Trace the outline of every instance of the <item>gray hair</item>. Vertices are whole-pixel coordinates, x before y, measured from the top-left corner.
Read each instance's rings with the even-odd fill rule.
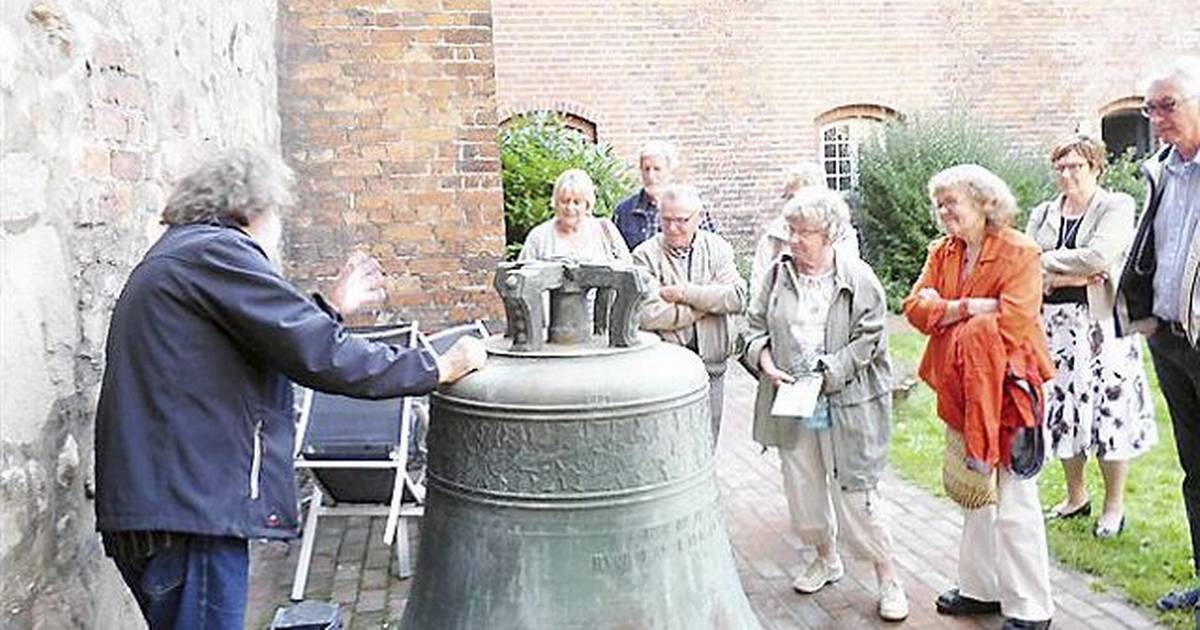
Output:
[[[932,176],[928,183],[928,196],[935,205],[933,211],[935,222],[944,230],[936,208],[936,198],[939,193],[953,189],[964,193],[984,212],[987,226],[993,229],[1010,225],[1019,210],[1016,200],[1008,185],[999,177],[984,167],[974,164],[962,164],[945,169]]]
[[[1200,98],[1200,56],[1190,55],[1185,55],[1176,58],[1159,68],[1151,72],[1145,81],[1143,92],[1147,92],[1153,84],[1173,79],[1179,86],[1182,95],[1194,98]]]
[[[819,225],[826,237],[831,243],[838,240],[850,224],[850,212],[847,204],[840,194],[823,186],[810,186],[799,189],[786,203],[782,212],[783,218],[790,224],[797,221],[802,221]]]
[[[210,160],[183,178],[171,193],[161,214],[161,223],[175,225],[229,221],[244,227],[264,212],[273,211],[282,212],[296,204],[296,197],[294,192],[295,174],[277,154],[256,148],[239,148],[225,152]]]
[[[595,205],[595,185],[588,173],[581,169],[573,168],[562,172],[555,181],[551,201],[552,207],[561,191],[569,191],[583,195],[588,202],[589,212]]]
[[[811,186],[816,186],[827,187],[827,181],[825,171],[817,162],[806,161],[794,165],[788,169],[785,184],[786,187],[792,187],[801,188]]]
[[[638,161],[639,166],[644,158],[653,156],[662,157],[666,162],[668,168],[676,168],[678,161],[678,154],[676,148],[671,144],[667,142],[659,140],[654,140],[644,143],[639,151]]]
[[[672,185],[665,188],[660,196],[660,204],[664,206],[669,203],[677,204],[692,212],[698,212],[703,210],[703,202],[699,191],[695,186],[687,185]]]

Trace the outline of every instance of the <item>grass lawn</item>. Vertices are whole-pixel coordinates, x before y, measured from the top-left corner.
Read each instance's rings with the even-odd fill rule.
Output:
[[[1169,419],[1147,352],[1143,349],[1156,399],[1160,443],[1150,452],[1131,462],[1125,503],[1126,529],[1118,538],[1102,541],[1093,537],[1091,532],[1103,502],[1103,485],[1097,465],[1090,461],[1087,467],[1087,479],[1093,502],[1093,518],[1048,523],[1047,531],[1051,553],[1059,562],[1097,577],[1092,587],[1098,590],[1119,589],[1132,601],[1153,611],[1156,599],[1170,590],[1193,584],[1189,539],[1180,486],[1182,478]],[[934,394],[922,383],[914,386],[907,397],[896,405],[896,423],[889,461],[900,476],[943,497],[941,484],[942,422],[936,417]],[[916,332],[893,333],[889,341],[900,379],[915,373],[926,339]],[[1056,505],[1065,495],[1065,483],[1061,465],[1051,460],[1039,478],[1043,506]],[[1160,615],[1161,622],[1173,628],[1193,628],[1194,618],[1191,611]]]

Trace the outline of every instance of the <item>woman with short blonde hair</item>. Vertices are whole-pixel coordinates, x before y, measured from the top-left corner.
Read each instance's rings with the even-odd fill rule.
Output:
[[[560,174],[555,181],[552,200],[555,217],[536,226],[529,232],[518,260],[544,260],[554,258],[570,258],[583,261],[602,262],[615,260],[631,262],[631,254],[615,225],[609,219],[593,216],[592,212],[595,204],[595,186],[589,175],[581,169],[569,169]]]

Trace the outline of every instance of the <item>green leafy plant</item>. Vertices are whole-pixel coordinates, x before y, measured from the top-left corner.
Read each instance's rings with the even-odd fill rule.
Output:
[[[1124,192],[1134,197],[1138,204],[1139,209],[1143,206],[1147,192],[1147,184],[1140,171],[1142,159],[1138,158],[1134,147],[1128,147],[1124,153],[1110,160],[1101,179],[1101,185],[1108,190]]]
[[[554,181],[564,170],[580,168],[589,174],[596,186],[596,203],[593,213],[599,216],[610,216],[618,203],[634,189],[635,182],[627,165],[613,155],[609,144],[592,144],[576,131],[568,127],[560,117],[552,113],[538,113],[520,117],[500,133],[500,140],[506,235],[506,257],[512,259],[518,254],[529,231],[537,225],[553,217],[552,196]]]
[[[1049,168],[1044,160],[1018,148],[1000,132],[964,115],[950,114],[911,118],[884,124],[877,136],[862,147],[860,157],[860,188],[857,209],[863,232],[863,257],[871,264],[887,290],[889,306],[896,310],[918,275],[926,256],[928,244],[940,234],[933,218],[926,188],[929,178],[938,171],[957,164],[974,163],[990,169],[1007,182],[1024,212],[1015,225],[1022,226],[1029,208],[1053,195],[1055,191]]]

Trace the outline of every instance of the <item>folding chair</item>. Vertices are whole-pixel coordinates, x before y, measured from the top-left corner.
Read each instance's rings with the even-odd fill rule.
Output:
[[[443,354],[460,338],[464,336],[473,336],[483,340],[492,334],[484,321],[479,320],[455,325],[428,335],[420,333],[421,343],[425,348],[439,355]]]
[[[429,412],[429,403],[427,395],[414,399],[412,427],[409,444],[409,465],[418,469],[420,482],[415,480],[417,486],[424,490],[423,483],[426,458],[425,439],[428,430]],[[458,324],[429,335],[419,334],[421,346],[435,354],[444,354],[462,336],[473,336],[480,339],[485,339],[495,333],[487,327],[488,322],[481,320]],[[498,328],[502,332],[504,328]]]
[[[395,544],[398,577],[405,578],[412,574],[406,519],[423,516],[423,490],[408,477],[407,469],[413,400],[408,397],[380,400],[361,400],[305,389],[302,396],[294,454],[295,468],[312,470],[314,482],[304,526],[302,545],[291,594],[295,602],[303,599],[320,519],[327,516],[388,516],[382,539],[386,545]],[[416,347],[422,338],[415,324],[354,329],[354,334],[404,347]]]

